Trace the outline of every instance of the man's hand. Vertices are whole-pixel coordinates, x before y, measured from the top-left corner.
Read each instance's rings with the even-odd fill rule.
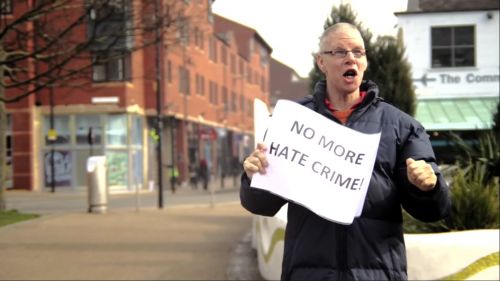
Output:
[[[243,163],[243,167],[247,175],[250,179],[252,178],[254,174],[258,172],[262,174],[265,174],[266,170],[264,169],[268,166],[268,162],[265,155],[265,150],[266,152],[267,148],[263,143],[258,143],[256,149],[245,159]]]
[[[437,177],[434,172],[433,168],[429,164],[422,160],[415,161],[413,158],[406,159],[407,171],[407,176],[410,182],[421,190],[424,191],[428,191],[432,190],[435,186],[437,181]]]

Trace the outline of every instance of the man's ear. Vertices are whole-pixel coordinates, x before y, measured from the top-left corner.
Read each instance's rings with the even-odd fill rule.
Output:
[[[322,56],[318,53],[317,55],[316,53],[316,63],[318,67],[322,73],[325,73],[326,71],[323,60]]]

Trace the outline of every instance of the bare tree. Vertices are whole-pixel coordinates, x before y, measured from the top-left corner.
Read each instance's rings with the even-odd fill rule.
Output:
[[[6,176],[6,104],[18,102],[31,95],[39,95],[43,89],[62,87],[85,87],[93,83],[93,68],[99,65],[155,44],[161,42],[163,48],[176,47],[189,33],[189,26],[193,26],[199,21],[205,20],[208,14],[206,8],[197,10],[188,1],[168,0],[36,0],[30,7],[25,0],[1,0],[0,5],[0,211],[6,208],[3,193]]]

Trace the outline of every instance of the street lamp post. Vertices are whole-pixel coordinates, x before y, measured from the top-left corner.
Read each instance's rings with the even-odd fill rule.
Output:
[[[161,24],[156,27],[155,34],[157,41],[155,45],[156,51],[156,82],[157,114],[156,120],[157,122],[157,135],[158,137],[157,142],[158,188],[158,208],[163,209],[163,179],[162,170],[163,166],[162,155],[162,145],[163,123],[162,113],[163,97],[163,85],[162,81],[163,75],[162,60],[163,62],[163,35],[162,26]],[[160,22],[161,0],[155,0],[155,17],[156,21]]]
[[[54,148],[55,144],[55,139],[51,139],[50,142],[50,160],[51,182],[51,192],[54,193],[56,185],[55,180],[55,152]],[[50,109],[50,131],[54,131],[54,90],[52,86],[51,85],[49,89]]]
[[[221,188],[224,188],[224,181],[226,174],[226,170],[229,166],[227,162],[227,157],[228,153],[227,152],[228,146],[228,142],[227,121],[227,114],[226,107],[224,104],[224,116],[222,120],[223,125],[223,131],[224,133],[223,138],[221,142],[221,169],[222,167],[221,176]]]
[[[242,73],[244,74],[238,75],[233,77],[233,86],[236,86],[235,85],[234,81],[239,80],[240,96],[240,107],[244,105],[244,101],[242,104],[241,100],[244,99],[245,91],[245,80],[247,79],[248,75],[249,74]],[[242,107],[240,111],[241,121],[241,130],[244,135],[245,128],[244,130],[245,122],[245,111],[243,107]],[[233,178],[233,183],[236,187],[237,183],[237,175],[234,170],[230,172]],[[233,159],[232,157],[230,166],[233,167]],[[236,103],[237,105],[237,101],[233,101]],[[231,156],[235,156],[233,155],[231,154]]]

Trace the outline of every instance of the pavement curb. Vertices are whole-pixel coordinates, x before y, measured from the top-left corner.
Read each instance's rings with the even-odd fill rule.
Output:
[[[226,271],[227,279],[230,280],[265,280],[261,275],[258,267],[257,254],[256,250],[252,248],[251,243],[252,238],[252,234],[251,230],[246,233],[233,249],[229,263]]]

